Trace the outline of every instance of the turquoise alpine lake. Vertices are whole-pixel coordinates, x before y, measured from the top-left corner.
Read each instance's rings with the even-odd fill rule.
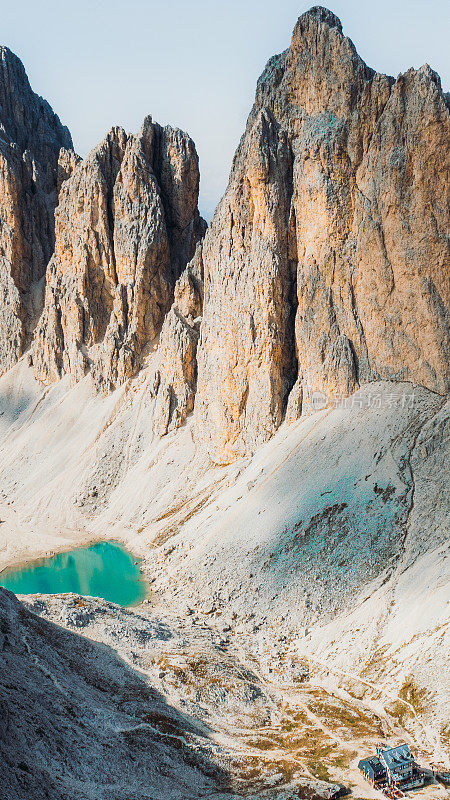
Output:
[[[29,563],[22,568],[7,570],[0,574],[0,585],[18,594],[48,594],[73,593],[89,596],[100,597],[123,606],[133,605],[141,601],[146,597],[147,589],[139,568],[139,561],[117,542],[100,542],[88,547],[80,548],[58,554],[52,557]]]

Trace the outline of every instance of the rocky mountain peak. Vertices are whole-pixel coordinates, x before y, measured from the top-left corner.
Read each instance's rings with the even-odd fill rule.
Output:
[[[200,438],[207,443],[213,459],[223,463],[250,452],[272,435],[285,418],[292,420],[311,410],[311,398],[319,393],[327,404],[347,396],[364,383],[379,379],[408,380],[443,394],[448,389],[448,318],[449,290],[448,187],[442,167],[442,153],[447,155],[450,124],[448,105],[432,69],[411,70],[395,79],[373,71],[360,58],[352,42],[342,34],[341,22],[327,10],[317,6],[299,17],[289,50],[269,61],[258,83],[255,102],[233,162],[229,183],[204,241],[205,303],[198,353],[198,385],[195,409]]]
[[[47,101],[33,92],[30,85],[23,65],[19,58],[8,48],[0,45],[0,128],[22,151],[29,150],[36,154],[40,153],[41,157],[45,153],[54,151],[58,152],[61,146],[73,149],[72,139],[67,128],[61,124],[58,117],[53,111]]]
[[[108,393],[137,373],[160,336],[160,353],[151,392],[158,408],[156,427],[163,432],[180,425],[194,407],[198,434],[214,462],[228,462],[248,454],[274,434],[282,422],[312,411],[317,393],[330,405],[372,380],[411,381],[440,394],[448,389],[448,319],[449,285],[448,194],[441,154],[448,154],[449,110],[438,76],[428,65],[393,78],[368,68],[333,13],[318,5],[300,16],[287,51],[270,59],[257,85],[255,101],[233,161],[228,185],[200,249],[195,251],[207,228],[198,211],[199,167],[194,141],[180,129],[159,125],[148,115],[135,136],[115,126],[83,162],[72,152],[70,139],[47,104],[34,95],[16,103],[9,87],[17,84],[19,96],[31,92],[21,63],[5,50],[2,107],[15,138],[8,146],[7,201],[1,231],[8,298],[4,313],[6,365],[14,363],[28,339],[39,303],[30,289],[43,274],[47,262],[44,310],[34,333],[33,356],[36,378],[47,384],[68,373],[75,383],[89,371],[97,387]],[[42,190],[50,173],[50,200],[37,202],[25,181],[34,181]],[[46,142],[45,169],[29,148]],[[46,244],[38,247],[44,205],[48,219]],[[21,204],[33,209],[31,222],[21,223]],[[57,188],[59,192],[53,252],[53,210]],[[26,296],[35,316],[24,313]]]
[[[326,8],[321,6],[314,6],[299,17],[296,28],[302,26],[307,20],[311,19],[327,25],[331,28],[336,28],[342,35],[342,25],[340,19],[332,12]]]
[[[46,101],[33,92],[20,59],[6,47],[0,47],[0,285],[4,299],[0,308],[0,374],[15,362],[29,343],[33,328],[42,305],[42,293],[39,286],[54,247],[54,209],[57,201],[58,163],[61,147],[72,152],[72,141],[69,133]]]
[[[56,216],[56,234],[55,253],[48,267],[44,311],[36,331],[33,349],[36,376],[46,384],[68,372],[76,382],[90,369],[97,386],[106,392],[123,382],[137,372],[145,348],[158,334],[172,302],[175,282],[194,253],[196,244],[206,228],[197,209],[199,181],[198,159],[194,144],[188,135],[177,129],[159,126],[148,115],[137,135],[126,134],[122,128],[114,126],[62,186]]]

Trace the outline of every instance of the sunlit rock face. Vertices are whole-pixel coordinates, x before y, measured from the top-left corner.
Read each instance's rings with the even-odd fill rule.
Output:
[[[206,236],[203,248],[205,283],[204,313],[198,355],[198,385],[196,415],[199,436],[215,461],[226,462],[249,452],[272,435],[286,415],[291,420],[308,411],[317,392],[331,398],[350,394],[363,382],[380,379],[413,381],[443,395],[448,387],[448,305],[449,301],[448,174],[449,110],[437,75],[427,65],[394,78],[374,72],[359,57],[351,41],[343,35],[340,22],[330,11],[317,7],[299,17],[289,49],[269,61],[257,87],[255,103],[233,163],[228,187]]]
[[[97,386],[107,392],[131,377],[139,367],[145,348],[160,332],[165,315],[172,303],[175,282],[194,253],[196,244],[206,228],[197,208],[199,180],[198,159],[194,144],[188,135],[179,130],[160,126],[147,117],[138,135],[128,135],[119,127],[112,128],[105,138],[62,185],[55,220],[56,239],[55,252],[48,266],[44,311],[36,331],[33,352],[36,376],[47,384],[68,372],[76,383],[90,369]]]
[[[155,397],[155,408],[153,425],[155,433],[162,436],[170,430],[180,427],[194,407],[197,379],[197,350],[201,320],[203,296],[203,274],[202,247],[199,243],[194,257],[180,277],[175,286],[174,303],[165,318],[161,333],[158,356],[151,390]]]
[[[32,91],[22,63],[7,47],[0,47],[0,375],[16,362],[29,342],[31,332],[42,305],[42,291],[40,283],[53,250],[54,240],[54,210],[57,200],[58,158],[61,147],[71,150],[72,142],[68,130],[63,126],[46,101]]]

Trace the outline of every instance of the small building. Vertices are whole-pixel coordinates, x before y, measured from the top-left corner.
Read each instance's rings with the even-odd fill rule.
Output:
[[[382,765],[386,769],[388,785],[397,785],[412,782],[416,769],[414,758],[407,744],[403,744],[396,747],[384,749],[380,747],[377,748],[377,755]]]
[[[387,783],[387,773],[385,768],[377,756],[372,756],[368,758],[360,760],[358,766],[359,769],[370,783],[375,786],[379,786]]]
[[[393,790],[403,790],[422,786],[424,782],[424,777],[423,773],[416,763],[408,745],[403,744],[393,748],[377,747],[377,754],[361,760],[358,765],[359,769],[370,783],[377,788],[382,788],[385,793],[389,792],[389,786]]]

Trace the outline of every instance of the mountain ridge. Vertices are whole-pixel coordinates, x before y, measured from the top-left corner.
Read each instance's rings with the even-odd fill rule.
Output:
[[[308,410],[311,395],[318,392],[329,398],[351,394],[359,384],[378,379],[409,379],[444,395],[448,388],[448,305],[449,299],[448,188],[438,153],[446,152],[450,118],[437,76],[427,67],[409,71],[395,80],[374,72],[359,57],[354,46],[335,23],[327,24],[327,11],[317,7],[299,17],[289,50],[271,60],[259,80],[255,102],[233,162],[229,185],[204,240],[203,261],[209,280],[199,351],[198,422],[202,437],[210,441],[209,452],[220,461],[250,452],[275,431],[286,414],[289,420]],[[409,186],[412,174],[427,175],[422,186]],[[404,133],[396,131],[395,117],[402,114]],[[259,295],[248,297],[247,284],[258,287]],[[286,313],[286,304],[295,310],[296,325]],[[437,141],[427,140],[429,130],[436,132]],[[298,376],[293,382],[296,361]]]
[[[72,149],[72,140],[68,129],[63,126],[46,101],[32,91],[22,63],[8,48],[1,46],[0,52],[0,286],[2,294],[2,305],[0,309],[0,374],[13,365],[29,345],[34,327],[41,310],[40,285],[54,246],[54,231],[53,212],[57,202],[58,160],[61,148]]]

